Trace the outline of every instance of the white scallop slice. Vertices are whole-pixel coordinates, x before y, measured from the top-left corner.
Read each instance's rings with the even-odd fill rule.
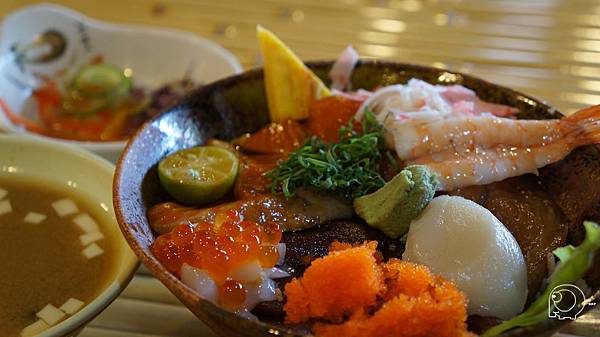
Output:
[[[509,319],[523,310],[527,296],[527,270],[522,252],[517,242],[505,226],[487,209],[469,200],[456,196],[440,196],[433,199],[418,218],[411,223],[407,238],[403,259],[428,266],[434,273],[454,282],[467,296],[469,301],[468,310],[469,315],[479,315]]]
[[[67,314],[72,315],[78,311],[84,304],[84,302],[74,298],[69,298],[59,309],[61,310]]]
[[[215,282],[209,274],[205,270],[193,267],[184,262],[181,271],[181,281],[195,291],[198,295],[204,299],[216,304],[218,297],[218,288]]]
[[[233,279],[240,282],[255,282],[260,280],[262,271],[263,270],[261,266],[257,260],[254,260],[241,264],[231,271],[229,276]]]
[[[2,215],[7,214],[12,212],[12,208],[11,204],[9,200],[3,200],[1,201],[0,202],[0,215]]]
[[[286,250],[286,244],[284,243],[278,243],[276,246],[277,251],[279,256],[278,260],[276,264],[277,265],[279,266],[284,264],[285,260]]]
[[[104,250],[95,243],[93,243],[83,249],[82,253],[87,259],[91,259],[101,255],[104,253]]]
[[[24,222],[27,223],[34,224],[38,224],[45,220],[46,219],[46,215],[40,213],[34,212],[29,212],[24,218]]]
[[[79,239],[82,246],[87,246],[87,245],[100,240],[104,239],[104,237],[103,233],[99,231],[95,231],[95,232],[88,233],[81,235],[80,235]]]
[[[50,328],[50,324],[49,326],[44,320],[40,319],[35,322],[24,328],[20,333],[20,337],[31,337],[36,336],[46,330]]]
[[[266,276],[272,279],[278,279],[292,276],[288,273],[288,272],[278,267],[274,267],[272,268],[266,268],[263,270]]]
[[[49,325],[52,326],[56,324],[64,318],[66,314],[62,311],[51,304],[47,304],[42,310],[37,313],[36,312],[36,316],[44,321]]]
[[[63,217],[77,213],[79,211],[77,205],[72,199],[66,198],[55,201],[51,204],[58,216]]]
[[[248,310],[252,310],[258,303],[268,301],[272,301],[276,300],[276,291],[277,287],[274,281],[268,277],[267,277],[265,273],[261,273],[260,280],[259,282],[243,282],[244,287],[246,290],[246,299],[244,304],[244,308]]]
[[[84,213],[77,215],[73,220],[73,222],[85,233],[91,233],[99,231],[99,227],[97,223],[90,215],[86,213]]]

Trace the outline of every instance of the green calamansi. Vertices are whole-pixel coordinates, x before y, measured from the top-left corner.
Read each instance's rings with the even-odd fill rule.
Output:
[[[194,205],[202,205],[218,200],[230,191],[234,184],[238,171],[239,162],[236,154],[227,149],[214,146],[199,146],[176,152],[161,160],[158,166],[158,173],[161,184],[172,197],[185,204]]]

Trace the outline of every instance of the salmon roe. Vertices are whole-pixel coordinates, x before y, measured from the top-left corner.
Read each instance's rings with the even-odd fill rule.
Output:
[[[234,280],[228,280],[223,283],[219,289],[219,296],[222,300],[221,299],[221,304],[227,309],[233,310],[239,308],[244,304],[246,297],[246,290],[243,285],[239,282]]]
[[[216,216],[217,225],[204,223],[195,225],[188,223],[179,225],[169,233],[159,236],[151,246],[151,250],[155,257],[172,273],[179,277],[184,263],[208,272],[219,287],[220,300],[222,305],[229,309],[235,309],[240,307],[245,303],[246,291],[240,282],[232,280],[229,276],[234,269],[244,263],[256,261],[264,268],[273,268],[280,258],[277,247],[282,237],[282,227],[276,223],[260,224],[242,219],[236,211],[230,211]]]

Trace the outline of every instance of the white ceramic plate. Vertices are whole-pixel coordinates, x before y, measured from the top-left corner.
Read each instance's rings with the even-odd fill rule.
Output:
[[[70,9],[55,5],[43,4],[24,8],[8,15],[3,23],[0,38],[0,96],[14,113],[30,118],[36,118],[36,102],[31,98],[32,86],[38,85],[31,73],[42,74],[51,78],[58,78],[58,82],[65,81],[71,73],[82,65],[88,63],[95,55],[102,55],[105,62],[131,70],[135,85],[150,89],[155,89],[166,83],[181,79],[187,74],[190,79],[196,83],[208,83],[223,77],[241,72],[242,68],[236,58],[226,50],[213,42],[190,33],[167,29],[107,23],[92,19]],[[18,66],[11,48],[16,43],[24,44],[32,41],[40,34],[50,29],[58,31],[66,37],[67,45],[64,53],[57,59],[49,63],[26,66],[24,70]],[[96,153],[115,162],[126,142],[83,142],[62,140],[61,142],[73,143]],[[10,132],[22,132],[33,135],[11,124],[2,114],[0,118],[0,127]]]

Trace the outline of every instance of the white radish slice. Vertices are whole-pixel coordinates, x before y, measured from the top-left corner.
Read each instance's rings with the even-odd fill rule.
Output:
[[[278,261],[277,261],[276,265],[283,265],[285,261],[286,248],[286,244],[284,243],[280,243],[276,245],[276,247],[279,257]]]
[[[181,281],[195,291],[198,295],[204,299],[216,304],[218,297],[218,288],[216,284],[210,275],[204,270],[196,268],[185,263],[182,265],[181,276]]]
[[[9,200],[2,200],[4,201],[0,201],[0,215],[7,214],[11,212],[12,212],[12,208],[11,204]]]
[[[286,271],[282,269],[275,267],[267,269],[264,269],[266,276],[272,279],[277,279],[281,278],[290,277],[291,275]]]
[[[40,213],[34,212],[29,212],[24,218],[24,222],[34,224],[38,224],[45,220],[46,219],[46,215]]]
[[[79,236],[79,238],[82,245],[83,246],[87,246],[87,245],[100,240],[104,239],[104,236],[102,232],[98,231],[94,232],[88,233]]]
[[[78,212],[78,208],[74,201],[68,198],[64,198],[56,201],[52,203],[52,206],[57,214],[61,217],[63,217],[74,214]]]
[[[0,188],[0,200],[7,196],[8,195],[8,191],[4,190],[5,189]]]
[[[51,326],[53,326],[64,318],[66,314],[62,311],[51,304],[47,304],[42,310],[37,313],[36,312],[36,316],[44,321]]]
[[[255,282],[259,280],[261,276],[262,268],[256,259],[249,262],[244,263],[235,268],[230,274],[231,278],[240,282]]]
[[[35,322],[24,328],[20,333],[20,337],[33,337],[50,328],[50,325],[49,325],[44,321],[40,319]]]
[[[91,233],[99,231],[99,227],[95,220],[90,216],[86,213],[84,213],[77,215],[73,220],[73,221],[83,232],[87,233]]]
[[[68,314],[71,315],[77,312],[84,304],[84,302],[74,298],[69,298],[59,309]]]
[[[88,246],[82,250],[82,254],[88,259],[91,259],[98,256],[102,255],[105,251],[96,244],[97,243],[92,243],[92,244]]]

